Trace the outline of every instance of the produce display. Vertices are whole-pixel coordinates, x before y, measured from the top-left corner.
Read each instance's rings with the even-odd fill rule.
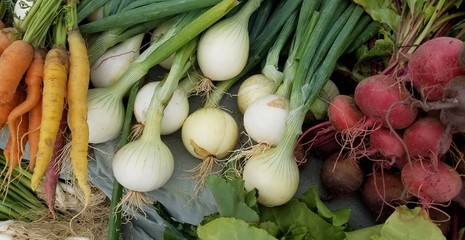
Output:
[[[465,240],[465,32],[465,7],[461,0],[152,0],[0,0],[0,194],[0,239],[203,239],[405,240]]]

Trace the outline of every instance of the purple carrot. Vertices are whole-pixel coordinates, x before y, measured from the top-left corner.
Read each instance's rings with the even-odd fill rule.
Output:
[[[49,210],[53,218],[55,218],[56,214],[54,207],[56,198],[55,199],[56,189],[57,185],[62,164],[62,156],[66,143],[66,132],[68,124],[67,123],[67,110],[68,109],[64,108],[62,118],[60,122],[59,129],[56,140],[54,148],[54,152],[51,160],[47,168],[43,182],[43,189],[46,195],[46,199]]]

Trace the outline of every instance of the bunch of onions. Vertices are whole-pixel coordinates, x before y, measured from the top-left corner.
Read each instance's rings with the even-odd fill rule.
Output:
[[[273,80],[274,83],[280,83],[279,88],[272,92],[259,97],[255,96],[248,97],[249,99],[256,98],[247,107],[243,115],[243,121],[244,127],[249,137],[257,143],[256,147],[258,151],[262,151],[263,147],[275,146],[280,142],[283,137],[286,119],[289,114],[289,98],[290,90],[295,74],[296,63],[294,62],[295,47],[286,61],[284,72],[280,74],[275,71],[274,75],[282,75],[281,79]],[[276,69],[279,53],[293,30],[294,32],[297,14],[293,14],[286,22],[273,48],[271,48],[269,56],[273,54],[276,56],[275,64],[268,64],[264,66]],[[271,58],[267,57],[267,64]],[[257,96],[263,93],[258,91]],[[265,73],[270,72],[270,70],[266,70]]]
[[[283,48],[295,27],[295,22],[296,14],[293,14],[286,22],[282,28],[277,38],[267,55],[266,61],[261,73],[250,76],[242,82],[239,88],[237,96],[237,103],[240,111],[243,115],[246,110],[253,102],[261,97],[275,93],[284,78],[284,73],[280,71],[278,65],[280,59],[280,55]]]
[[[194,51],[198,40],[194,39],[179,50],[176,55],[173,65],[166,79],[161,86],[154,89],[150,104],[147,110],[145,127],[140,138],[125,145],[117,151],[113,159],[112,164],[113,173],[115,178],[128,192],[122,200],[120,204],[128,204],[128,206],[134,206],[138,209],[142,209],[143,205],[146,201],[143,193],[155,190],[163,186],[169,180],[173,173],[174,169],[174,158],[169,148],[161,139],[161,128],[164,108],[168,103],[176,89],[180,80],[185,73],[185,67],[190,65],[189,58]]]
[[[123,98],[132,86],[143,78],[148,72],[153,67],[171,55],[190,41],[222,17],[238,3],[234,0],[223,0],[205,12],[191,11],[177,16],[175,23],[170,31],[170,34],[166,34],[157,41],[157,43],[150,46],[135,60],[115,83],[106,88],[97,88],[89,89],[87,101],[88,108],[89,143],[102,143],[118,137],[122,129],[124,118],[124,107]]]
[[[302,131],[302,125],[308,110],[318,96],[321,90],[326,83],[336,64],[337,60],[342,54],[347,45],[351,43],[356,36],[351,34],[364,10],[352,4],[348,5],[339,0],[330,0],[323,3],[316,1],[304,1],[301,8],[294,39],[293,48],[298,49],[294,58],[299,60],[296,64],[295,78],[292,82],[289,105],[289,114],[286,120],[283,138],[278,144],[252,156],[246,161],[242,175],[246,190],[258,189],[258,197],[257,201],[263,205],[270,207],[281,205],[289,201],[296,193],[299,182],[299,172],[297,164],[294,158],[294,151],[298,137]],[[338,11],[342,13],[336,21],[332,21]],[[323,33],[328,33],[325,37]],[[302,36],[310,36],[305,38]]]
[[[203,161],[195,168],[191,170],[194,172],[194,178],[198,180],[196,187],[196,193],[203,187],[206,177],[211,174],[214,167],[224,158],[232,152],[236,146],[239,139],[239,129],[236,121],[231,115],[218,107],[223,93],[229,89],[230,85],[226,85],[218,86],[210,93],[204,106],[191,114],[185,121],[181,132],[183,144],[190,154]],[[201,80],[200,86],[210,86],[201,82],[208,81],[220,81],[227,82],[241,74],[246,66],[249,53],[249,36],[248,25],[251,14],[259,7],[262,0],[250,0],[243,5],[233,16],[225,19],[217,23],[210,28],[201,36],[197,52],[197,58],[198,64],[205,78]]]

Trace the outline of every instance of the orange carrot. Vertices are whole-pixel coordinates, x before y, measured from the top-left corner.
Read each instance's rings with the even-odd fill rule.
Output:
[[[28,139],[29,145],[29,167],[31,170],[34,169],[35,164],[37,155],[40,136],[40,129],[42,114],[42,100],[40,97],[38,104],[30,110],[29,115]]]
[[[27,86],[27,92],[26,99],[18,105],[12,110],[8,116],[8,124],[10,128],[10,133],[12,136],[13,144],[19,143],[18,141],[19,137],[16,133],[17,131],[15,123],[18,118],[28,113],[33,107],[37,105],[41,97],[43,74],[43,57],[41,51],[36,51],[34,58],[26,73],[25,82]],[[18,146],[13,145],[14,149]],[[14,156],[9,156],[12,158]]]
[[[31,180],[31,188],[35,191],[45,173],[54,151],[54,147],[63,110],[65,99],[69,62],[67,51],[62,47],[53,47],[47,54],[45,59],[44,70],[42,106],[43,110],[42,113],[39,144],[36,161],[33,174]]]
[[[2,55],[2,54],[7,47],[11,45],[13,41],[12,38],[11,34],[9,34],[4,30],[6,29],[2,29],[1,31],[0,29],[0,55]]]
[[[0,30],[5,28],[5,25],[3,21],[1,19],[0,21]]]
[[[24,41],[20,40],[15,40],[11,45],[7,47],[3,53],[0,58],[0,73],[2,74],[2,78],[0,80],[0,103],[4,103],[8,102],[12,100],[15,94],[17,88],[23,76],[26,72],[30,65],[34,57],[34,50],[32,46],[28,43]]]
[[[27,138],[26,136],[28,129],[28,124],[29,119],[28,114],[23,114],[13,122],[7,124],[10,130],[9,141],[7,144],[9,145],[9,151],[8,156],[5,152],[5,156],[9,170],[7,176],[8,176],[15,167],[19,164],[22,157],[23,157],[25,146],[27,142]],[[20,87],[18,89],[20,97],[20,102],[24,101],[26,97],[26,92]],[[12,132],[11,129],[16,129]]]
[[[8,116],[13,109],[19,104],[21,92],[17,90],[16,93],[11,101],[6,103],[0,103],[0,128],[3,128],[7,121]]]
[[[70,155],[73,168],[78,184],[83,191],[85,196],[85,206],[89,205],[91,190],[88,180],[87,164],[88,158],[88,152],[89,130],[87,122],[87,91],[89,84],[90,68],[86,45],[84,40],[78,29],[68,30],[68,39],[70,58],[70,68],[67,92],[67,99],[69,107],[69,125],[71,132],[71,150]]]
[[[16,135],[18,135],[17,143],[13,141],[13,138],[8,138],[12,140],[11,145],[11,147],[9,155],[10,157],[5,156],[6,159],[8,164],[8,169],[7,176],[8,176],[12,173],[13,169],[19,165],[24,154],[25,148],[27,141],[28,122],[29,122],[28,114],[23,114],[15,123],[17,130]],[[12,136],[13,134],[9,135]]]

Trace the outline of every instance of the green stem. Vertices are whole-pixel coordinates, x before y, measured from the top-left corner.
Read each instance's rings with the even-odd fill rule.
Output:
[[[67,33],[64,18],[64,14],[60,14],[58,18],[57,23],[55,27],[54,44],[58,47],[66,48],[67,38]]]
[[[199,9],[211,6],[220,2],[222,2],[218,0],[172,0],[153,4],[139,8],[133,9],[106,17],[96,21],[82,25],[81,30],[82,33],[92,33],[104,31],[114,28],[125,28],[133,26],[137,24],[162,18],[174,15],[195,9]]]
[[[4,202],[0,202],[0,212],[10,217],[8,218],[11,219],[20,219],[20,214],[10,207],[9,206],[11,205]]]
[[[427,24],[424,28],[420,35],[416,39],[413,44],[413,46],[417,46],[421,44],[421,43],[428,34],[430,34],[431,28],[436,20],[438,16],[438,12],[440,12],[445,2],[445,0],[439,0],[439,1],[434,11]],[[416,48],[417,47],[411,47],[408,52],[409,54],[413,53]]]
[[[92,0],[87,4],[78,6],[77,21],[79,23],[95,11],[99,8],[101,7],[109,1],[110,0]]]
[[[66,27],[67,31],[74,30],[72,29],[77,29],[78,25],[77,10],[77,1],[75,0],[68,0],[68,3],[66,7]]]
[[[122,197],[123,190],[123,186],[113,177],[113,184],[111,202],[109,215],[108,234],[108,240],[119,240],[121,231],[121,210],[117,207]],[[129,97],[126,109],[125,118],[120,140],[118,147],[119,149],[128,143],[128,138],[131,131],[133,110],[135,99],[140,86],[140,84],[134,84],[130,91]]]
[[[265,65],[262,70],[262,74],[270,80],[275,82],[278,86],[283,81],[284,75],[281,71],[278,70],[278,66],[280,58],[281,52],[286,43],[294,30],[296,26],[297,13],[296,12],[290,16],[283,27],[275,42],[269,51],[267,56]]]
[[[187,43],[193,39],[218,20],[237,4],[237,0],[223,0],[222,2],[216,5],[193,20],[188,19],[184,19],[188,24],[167,40],[158,45],[154,44],[144,51],[131,65],[118,81],[110,87],[110,91],[116,96],[121,98],[134,83],[138,81],[147,74],[148,70],[168,57]]]
[[[353,11],[349,19],[348,19],[340,33],[338,35],[336,39],[316,73],[312,75],[310,79],[302,88],[306,90],[304,91],[305,99],[305,109],[308,110],[311,106],[317,97],[318,97],[319,93],[326,83],[334,69],[340,56],[342,55],[347,45],[351,43],[355,39],[351,39],[353,30],[358,23],[358,19],[359,20],[364,11],[363,9],[357,6]]]
[[[161,122],[164,108],[171,98],[172,95],[178,87],[179,82],[191,65],[191,61],[189,60],[197,45],[198,39],[196,38],[191,41],[181,48],[175,55],[172,66],[165,80],[160,84],[162,85],[156,87],[147,111],[147,119],[141,139],[145,140],[154,139],[154,137],[160,138],[161,126]]]
[[[91,44],[88,51],[89,53],[89,62],[91,66],[109,49],[117,44],[135,36],[139,34],[144,33],[150,31],[154,28],[165,19],[159,19],[157,20],[145,23],[139,24],[130,28],[126,29],[119,28],[106,31],[99,35],[95,41]]]
[[[46,1],[38,0],[32,7],[30,11],[31,15],[28,14],[23,22],[21,22],[20,28],[25,30],[24,36],[21,38],[35,47],[41,48],[45,47],[46,38],[50,27],[55,19],[58,15],[61,7],[61,0],[50,0]],[[34,8],[37,7],[37,9]]]
[[[272,9],[274,0],[264,0],[259,7],[256,12],[256,16],[255,16],[251,25],[253,27],[251,27],[249,35],[250,39],[255,39],[260,32],[263,31],[263,28],[267,21]]]

